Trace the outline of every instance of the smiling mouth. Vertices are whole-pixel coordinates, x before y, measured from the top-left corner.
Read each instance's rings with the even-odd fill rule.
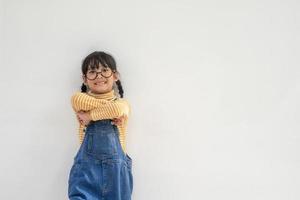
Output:
[[[104,81],[99,82],[93,83],[96,85],[104,85],[108,82]]]

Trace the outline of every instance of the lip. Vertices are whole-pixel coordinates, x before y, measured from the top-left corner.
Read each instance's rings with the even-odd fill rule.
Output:
[[[96,85],[102,85],[107,83],[107,81],[99,81],[94,83]]]

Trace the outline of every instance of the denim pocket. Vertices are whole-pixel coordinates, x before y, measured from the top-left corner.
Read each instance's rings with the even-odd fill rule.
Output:
[[[113,133],[108,132],[108,133],[103,132],[105,133],[87,133],[87,139],[86,152],[91,155],[95,156],[95,157],[103,155],[116,155],[117,153],[117,147],[115,139],[112,134]]]

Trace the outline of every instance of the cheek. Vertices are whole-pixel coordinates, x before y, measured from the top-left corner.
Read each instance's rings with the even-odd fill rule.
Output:
[[[109,79],[107,82],[108,85],[111,86],[112,86],[114,82],[113,79]]]
[[[87,84],[92,84],[93,82],[93,80],[86,79]]]
[[[95,86],[93,82],[91,81],[87,81],[88,86],[90,87],[94,87]]]

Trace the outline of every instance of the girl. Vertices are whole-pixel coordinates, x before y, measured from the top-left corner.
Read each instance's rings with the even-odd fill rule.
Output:
[[[70,171],[68,183],[68,195],[70,200],[130,200],[133,188],[132,165],[132,159],[126,152],[126,145],[125,141],[128,118],[131,112],[130,104],[123,97],[123,89],[119,77],[119,73],[116,68],[116,63],[113,57],[107,53],[96,51],[87,56],[83,61],[82,66],[82,73],[83,83],[80,91],[72,95],[71,100],[72,107],[76,114],[79,125],[79,137],[80,147],[75,157]],[[115,84],[118,88],[119,96],[115,96]]]

